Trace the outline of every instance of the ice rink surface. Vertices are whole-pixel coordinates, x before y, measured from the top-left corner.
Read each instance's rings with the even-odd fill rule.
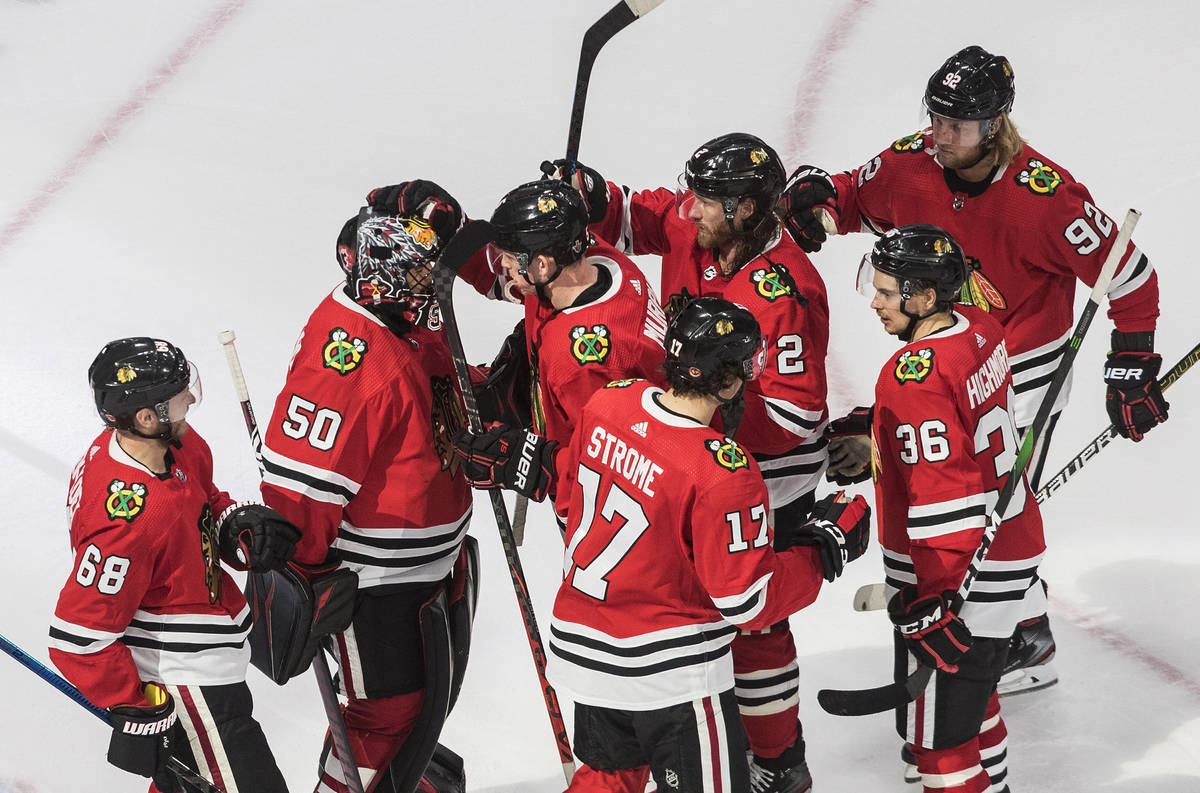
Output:
[[[254,494],[256,473],[215,333],[235,328],[252,395],[265,422],[301,325],[340,274],[333,257],[335,234],[372,186],[418,177],[439,180],[475,217],[487,217],[506,189],[538,176],[538,162],[563,152],[580,38],[610,0],[378,2],[0,0],[0,263],[5,344],[0,345],[0,500],[7,505],[0,540],[0,632],[45,661],[48,619],[70,563],[63,504],[70,470],[99,428],[85,380],[86,367],[103,342],[127,335],[156,335],[176,341],[201,368],[206,396],[191,421],[214,448],[217,482],[238,498]],[[614,181],[637,187],[672,185],[692,149],[720,133],[749,130],[772,143],[792,167],[808,161],[831,170],[853,168],[922,124],[920,100],[927,75],[958,48],[975,42],[1012,59],[1018,84],[1013,117],[1026,139],[1088,185],[1100,206],[1119,219],[1131,205],[1146,213],[1134,237],[1158,268],[1162,292],[1158,347],[1168,368],[1196,343],[1195,195],[1200,187],[1200,148],[1196,144],[1199,6],[1182,2],[865,3],[848,0],[669,0],[604,48],[591,84],[580,158]],[[1171,420],[1141,444],[1112,444],[1044,507],[1049,550],[1041,572],[1050,583],[1061,683],[1045,692],[1005,699],[1012,791],[1180,793],[1200,791],[1200,544],[1192,492],[1200,427],[1200,373],[1170,390]],[[484,549],[484,580],[470,669],[442,741],[465,757],[471,791],[553,793],[564,785],[489,508],[481,497],[472,530]],[[801,646],[802,715],[817,792],[904,791],[890,717],[839,719],[819,711],[815,689],[879,684],[891,674],[887,618],[849,610],[854,588],[882,575],[874,548],[792,622]],[[104,763],[107,734],[87,713],[5,657],[0,660],[0,792],[143,791],[144,784]],[[836,240],[813,259],[829,285],[832,310],[830,406],[834,414],[869,400],[876,371],[896,342],[882,333],[853,288],[853,268],[872,240],[854,235]],[[312,790],[324,721],[315,686],[307,676],[280,689],[252,671],[256,709],[293,791]],[[1059,426],[1047,468],[1054,471],[1106,425],[1101,374],[1110,322],[1100,317],[1080,352],[1072,401]],[[544,631],[559,573],[561,544],[547,507],[534,506],[521,556]],[[471,360],[486,362],[519,313],[462,291],[458,311]],[[656,281],[657,262],[641,262]]]

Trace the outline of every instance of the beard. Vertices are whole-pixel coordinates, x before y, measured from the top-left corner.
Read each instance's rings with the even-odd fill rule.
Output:
[[[967,148],[963,147],[949,152],[938,146],[935,157],[938,163],[944,168],[950,170],[965,170],[971,168],[979,163],[988,155],[988,151],[981,146]]]
[[[721,228],[713,229],[703,225],[697,224],[697,244],[702,248],[708,250],[719,250],[732,240],[732,233],[727,223],[722,223]]]

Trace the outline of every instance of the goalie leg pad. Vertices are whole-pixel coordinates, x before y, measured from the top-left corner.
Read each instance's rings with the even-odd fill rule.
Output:
[[[479,553],[477,539],[468,535],[465,539],[456,563],[450,586],[449,622],[451,643],[453,650],[453,670],[450,692],[449,710],[453,709],[458,697],[469,658],[473,620],[478,598],[479,568]]]

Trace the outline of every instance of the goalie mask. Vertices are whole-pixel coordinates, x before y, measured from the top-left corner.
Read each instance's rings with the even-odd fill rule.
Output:
[[[433,298],[432,271],[441,250],[440,241],[431,227],[419,218],[377,214],[369,207],[363,207],[357,216],[348,220],[338,238],[337,257],[346,275],[346,293],[363,307],[402,312],[407,321],[414,324],[426,317]]]

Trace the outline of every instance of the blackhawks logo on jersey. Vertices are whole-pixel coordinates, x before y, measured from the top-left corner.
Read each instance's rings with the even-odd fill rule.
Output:
[[[440,463],[441,470],[449,472],[452,478],[457,475],[461,465],[461,460],[454,452],[452,441],[453,436],[466,425],[466,416],[456,391],[449,376],[439,377],[435,376],[430,379],[432,399],[431,419],[433,434],[434,449]]]
[[[635,379],[621,379],[619,380],[612,381],[603,386],[606,388],[626,388],[638,381]]]
[[[986,312],[990,312],[993,308],[1002,310],[1007,308],[1007,302],[1001,291],[980,271],[978,261],[972,257],[968,257],[970,272],[961,289],[959,300],[960,304],[976,306]]]
[[[705,446],[713,456],[717,464],[731,472],[739,469],[748,467],[748,458],[745,452],[735,441],[727,437],[720,440],[712,439],[705,442]]]
[[[1041,196],[1052,196],[1063,181],[1062,176],[1052,167],[1034,158],[1028,158],[1027,167],[1014,176],[1016,183],[1027,187],[1033,194]]]
[[[204,567],[205,583],[207,588],[210,605],[215,603],[220,599],[221,581],[220,552],[217,533],[210,505],[206,502],[202,507],[197,522],[200,538],[200,545]]]
[[[783,265],[773,263],[770,267],[754,270],[750,275],[750,279],[755,288],[757,294],[769,302],[773,302],[781,297],[796,297],[803,304],[807,302],[801,296],[791,275]]]
[[[918,351],[905,350],[898,358],[894,374],[898,382],[902,385],[907,382],[923,382],[932,370],[932,364],[934,353],[931,348],[925,348]]]
[[[599,363],[604,361],[609,354],[611,346],[609,329],[603,324],[592,325],[590,330],[585,326],[574,326],[570,332],[571,346],[571,354],[581,366],[590,363]]]
[[[115,479],[109,483],[109,495],[104,503],[109,519],[120,519],[130,522],[142,512],[147,492],[145,484],[141,483],[131,483],[127,485],[123,480]]]
[[[907,136],[903,137],[893,142],[891,149],[896,152],[900,153],[911,152],[922,152],[925,148],[925,141],[929,131],[927,128]]]
[[[351,338],[346,330],[340,327],[336,327],[330,331],[329,339],[322,351],[323,367],[332,369],[340,375],[344,376],[357,369],[367,351],[367,344],[362,338]]]
[[[680,292],[670,295],[664,308],[666,316],[669,320],[673,319],[684,307],[694,299],[694,296],[690,294],[686,286],[681,288]]]

